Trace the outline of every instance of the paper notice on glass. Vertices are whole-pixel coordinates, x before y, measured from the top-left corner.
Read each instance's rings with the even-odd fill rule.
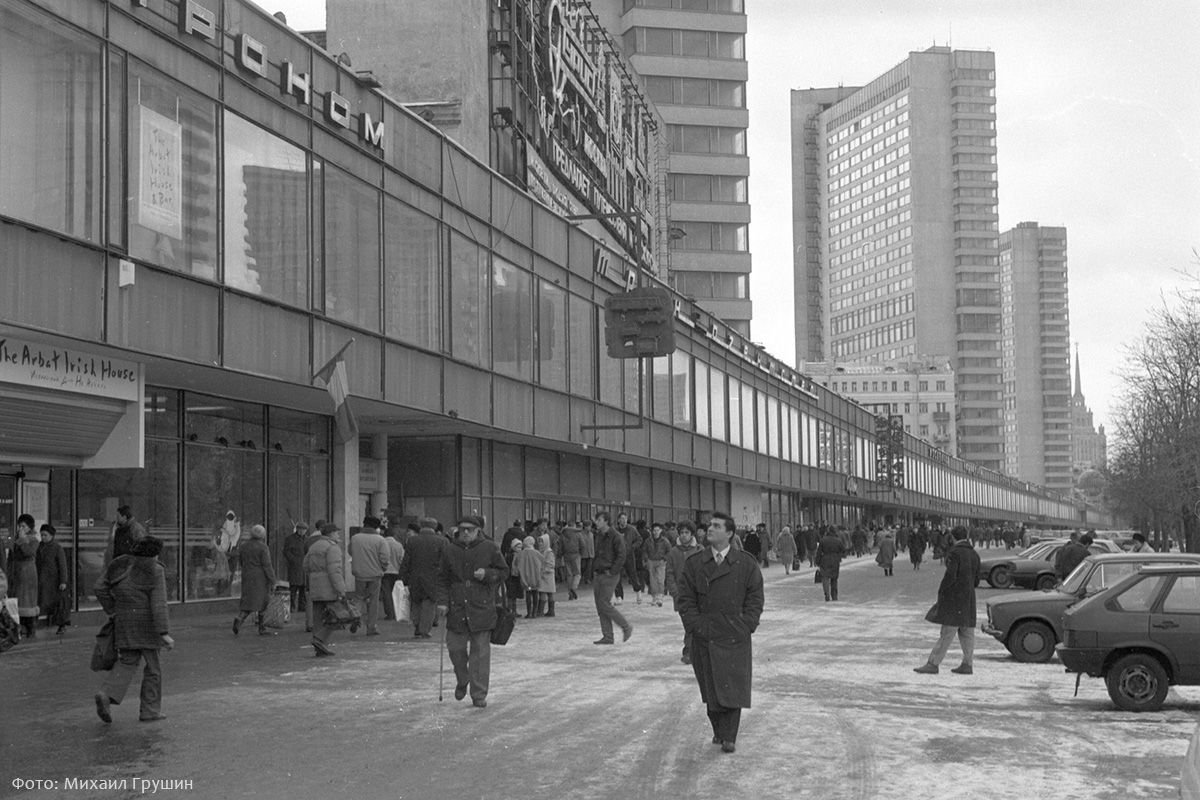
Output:
[[[175,239],[182,239],[182,124],[140,105],[136,154],[136,218],[137,223],[149,229]]]

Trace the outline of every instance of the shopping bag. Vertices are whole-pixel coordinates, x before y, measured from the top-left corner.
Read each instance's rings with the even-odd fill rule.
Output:
[[[264,626],[279,629],[284,628],[290,621],[290,589],[286,587],[276,587],[272,592],[263,618]]]
[[[111,670],[117,661],[117,649],[115,643],[115,623],[113,617],[109,617],[96,635],[91,661],[91,670],[97,672]]]
[[[345,597],[328,604],[325,609],[325,616],[328,624],[339,627],[348,625],[356,628],[361,618],[361,612],[358,598],[353,595],[346,595]]]
[[[490,639],[491,644],[500,645],[506,645],[515,627],[516,613],[512,611],[505,604],[496,604],[495,608],[497,617],[496,625],[491,632]]]
[[[814,573],[814,584],[821,584],[823,579],[821,568],[817,568]]]
[[[395,611],[396,620],[403,622],[411,622],[410,600],[408,587],[400,581],[397,581],[392,591],[393,603]]]

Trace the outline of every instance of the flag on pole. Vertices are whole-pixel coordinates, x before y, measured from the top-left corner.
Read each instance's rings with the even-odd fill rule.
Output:
[[[343,354],[356,341],[351,337],[312,378],[321,381],[333,401],[338,443],[344,443],[358,435],[358,425],[349,404],[349,387]]]

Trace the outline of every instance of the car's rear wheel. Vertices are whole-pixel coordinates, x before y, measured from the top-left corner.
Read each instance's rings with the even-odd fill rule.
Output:
[[[1007,644],[1009,650],[1017,661],[1028,663],[1043,663],[1049,661],[1053,655],[1056,642],[1056,638],[1052,628],[1043,622],[1028,620],[1016,625],[1009,636]]]
[[[1038,576],[1035,586],[1037,590],[1048,591],[1053,590],[1056,586],[1058,582],[1057,578],[1054,575],[1046,574]]]
[[[988,575],[988,583],[993,587],[999,589],[1005,589],[1011,587],[1013,582],[1011,571],[1006,567],[1002,565],[993,568]]]
[[[1135,653],[1119,659],[1106,674],[1105,679],[1109,694],[1113,702],[1121,709],[1135,712],[1160,710],[1168,691],[1169,683],[1166,671],[1160,662],[1153,656],[1143,653]]]

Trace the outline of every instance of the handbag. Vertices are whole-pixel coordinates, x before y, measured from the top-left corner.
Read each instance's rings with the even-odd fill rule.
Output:
[[[823,579],[821,568],[817,568],[814,573],[814,584],[821,584]]]
[[[499,594],[499,602],[495,603],[496,623],[490,634],[489,640],[491,644],[503,646],[507,644],[514,629],[517,614],[508,607],[505,588],[502,583]]]
[[[361,613],[357,596],[347,595],[340,599],[329,603],[325,608],[325,621],[332,626],[357,626],[361,618]]]
[[[96,635],[91,661],[91,670],[97,672],[111,670],[117,661],[117,649],[115,643],[115,625],[114,618],[110,616]]]

